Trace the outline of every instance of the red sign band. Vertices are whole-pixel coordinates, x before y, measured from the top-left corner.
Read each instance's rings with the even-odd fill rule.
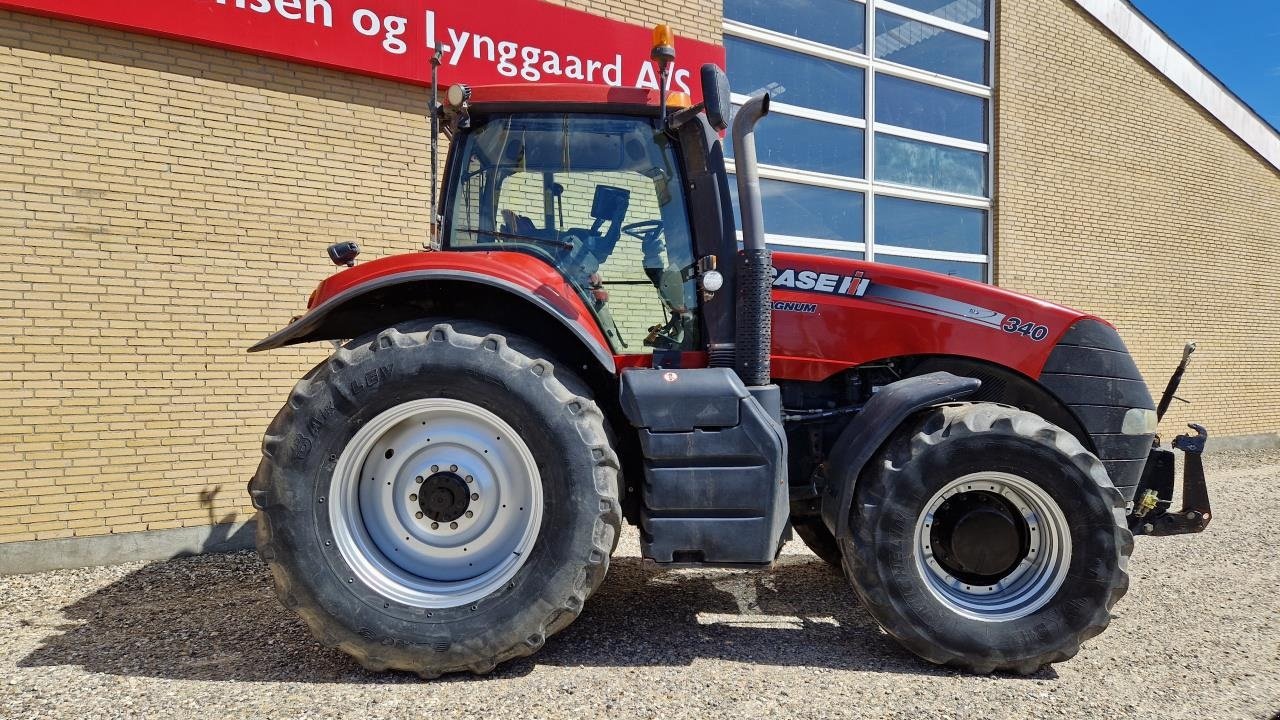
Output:
[[[99,0],[0,0],[0,8],[95,24],[423,85],[429,82],[432,43],[443,46],[440,83],[576,82],[657,88],[656,70],[649,59],[650,29],[534,0],[504,0],[500,4],[469,0],[132,0],[124,3]],[[680,38],[671,90],[698,96],[697,69],[704,63],[724,64],[724,48],[708,43]]]

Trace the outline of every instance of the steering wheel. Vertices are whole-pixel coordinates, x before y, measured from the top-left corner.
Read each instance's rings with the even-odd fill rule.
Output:
[[[657,238],[662,232],[664,228],[662,220],[645,220],[622,226],[621,231],[626,234],[644,241],[650,241]]]

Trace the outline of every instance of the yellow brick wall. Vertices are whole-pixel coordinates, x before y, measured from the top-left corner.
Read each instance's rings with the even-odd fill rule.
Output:
[[[314,283],[331,272],[322,248],[336,239],[358,239],[368,258],[414,249],[426,232],[426,92],[403,85],[143,36],[0,12],[0,227],[10,246],[0,257],[0,542],[199,525],[248,517],[244,484],[256,465],[260,433],[296,378],[326,354],[319,346],[248,356],[242,349],[296,314]],[[1200,417],[1221,434],[1275,432],[1280,388],[1280,176],[1066,0],[998,4],[996,273],[998,282],[1099,313],[1118,324],[1157,389],[1186,337],[1201,340],[1202,351],[1182,394],[1196,405],[1175,407],[1173,421]],[[678,33],[719,42],[720,3],[583,2],[562,3],[638,23],[671,22]]]
[[[585,11],[617,20],[650,27],[665,22],[677,35],[721,45],[722,39],[723,0],[548,0],[554,4]]]
[[[296,379],[326,354],[319,345],[246,356],[244,349],[300,312],[313,285],[332,272],[323,249],[335,240],[358,239],[366,259],[416,249],[425,235],[427,195],[426,91],[390,82],[78,24],[0,12],[0,233],[7,242],[0,256],[0,543],[208,524],[250,517],[245,484],[256,466],[261,433]],[[719,2],[616,2],[591,4],[602,14],[633,22],[668,21],[682,34],[719,43]]]
[[[1069,0],[1022,2],[997,2],[996,282],[1098,314],[1117,324],[1154,392],[1161,391],[1186,339],[1198,340],[1201,346],[1179,394],[1194,404],[1175,404],[1163,428],[1170,434],[1188,420],[1199,419],[1220,436],[1276,432],[1280,426],[1280,174]]]

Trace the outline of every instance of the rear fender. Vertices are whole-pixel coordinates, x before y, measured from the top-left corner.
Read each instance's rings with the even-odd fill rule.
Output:
[[[907,419],[916,413],[932,406],[966,397],[978,390],[982,382],[976,378],[958,377],[946,372],[935,372],[908,378],[883,386],[843,430],[826,465],[827,482],[821,505],[822,520],[837,538],[847,537],[849,533],[849,515],[857,479],[872,456]]]
[[[521,305],[553,320],[571,334],[604,371],[614,375],[616,368],[614,357],[595,331],[594,320],[584,307],[565,309],[543,297],[534,290],[509,280],[466,270],[437,268],[412,270],[372,278],[328,297],[295,321],[249,348],[249,352],[258,352],[310,341],[347,339],[415,318],[440,314],[442,306],[447,304],[451,312],[466,316],[469,295],[498,296],[511,303],[510,320],[519,317]]]

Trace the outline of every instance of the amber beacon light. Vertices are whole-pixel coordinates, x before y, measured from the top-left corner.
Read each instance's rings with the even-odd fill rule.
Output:
[[[669,26],[662,24],[654,26],[652,37],[652,43],[651,58],[662,66],[675,60],[674,35]]]
[[[659,72],[661,123],[666,124],[667,108],[667,99],[669,88],[671,66],[676,56],[674,45],[674,35],[669,26],[663,24],[659,24],[654,27],[652,37],[651,59],[657,64]]]

